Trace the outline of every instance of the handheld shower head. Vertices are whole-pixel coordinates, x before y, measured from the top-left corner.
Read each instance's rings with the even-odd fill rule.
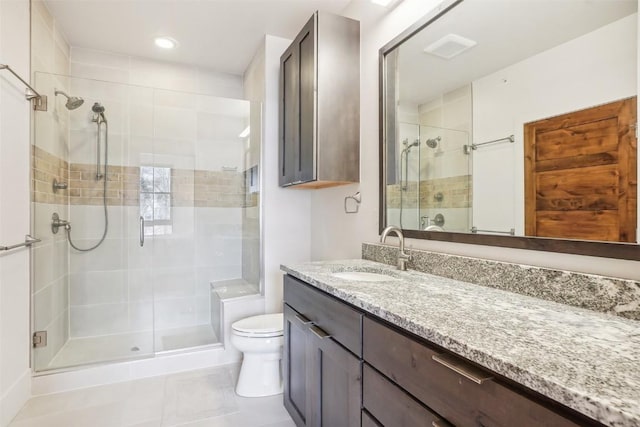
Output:
[[[104,113],[105,109],[105,107],[99,103],[97,102],[95,102],[92,107],[92,111],[95,113],[99,114]]]
[[[410,151],[411,148],[419,145],[420,144],[420,140],[418,139],[414,140],[413,142],[409,144],[408,139],[408,138],[403,141],[404,148],[403,151]]]
[[[60,95],[58,94],[62,95],[67,98],[67,103],[66,101],[65,107],[69,110],[73,110],[81,106],[84,102],[84,100],[80,97],[76,97],[67,95],[65,92],[59,90],[55,90],[55,96]]]

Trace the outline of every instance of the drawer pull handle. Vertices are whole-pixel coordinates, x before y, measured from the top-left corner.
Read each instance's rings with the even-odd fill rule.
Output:
[[[494,378],[482,370],[469,365],[448,354],[437,354],[432,356],[432,359],[438,363],[452,370],[470,380],[478,384],[481,384]]]
[[[453,426],[449,423],[445,421],[440,419],[437,419],[432,421],[432,427],[451,427]]]
[[[330,337],[332,336],[320,328],[316,326],[311,326],[310,329],[311,332],[316,336],[321,339],[325,339]]]
[[[295,314],[295,318],[301,323],[304,325],[308,325],[313,324],[313,321],[300,314]]]

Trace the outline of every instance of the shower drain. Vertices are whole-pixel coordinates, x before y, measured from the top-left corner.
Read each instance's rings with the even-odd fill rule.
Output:
[[[131,348],[130,351],[135,352],[140,350],[140,348],[136,346],[135,346]]]

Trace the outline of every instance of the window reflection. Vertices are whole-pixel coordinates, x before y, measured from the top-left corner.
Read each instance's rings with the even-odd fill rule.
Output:
[[[140,214],[145,220],[144,234],[148,236],[155,235],[166,235],[172,233],[171,202],[171,168],[166,167],[144,166],[140,166]]]

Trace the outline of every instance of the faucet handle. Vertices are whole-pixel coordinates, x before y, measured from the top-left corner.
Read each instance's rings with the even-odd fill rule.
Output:
[[[402,271],[406,271],[407,269],[407,262],[411,261],[411,255],[404,252],[405,251],[401,251],[398,253],[397,264],[397,268]]]

